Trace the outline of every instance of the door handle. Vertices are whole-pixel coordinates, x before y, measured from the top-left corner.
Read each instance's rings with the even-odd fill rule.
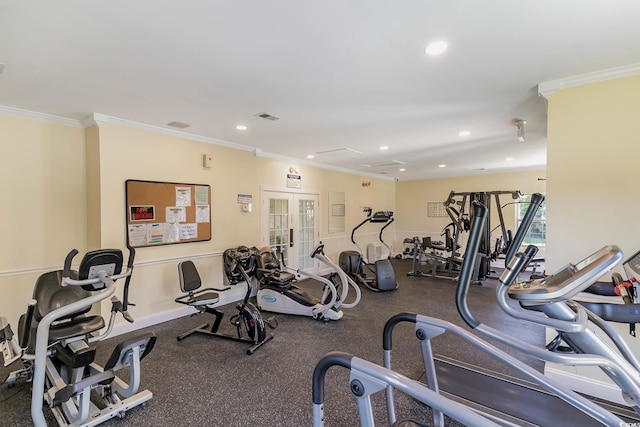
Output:
[[[289,247],[293,247],[294,246],[293,235],[293,228],[291,228],[290,231],[289,240],[290,238]]]

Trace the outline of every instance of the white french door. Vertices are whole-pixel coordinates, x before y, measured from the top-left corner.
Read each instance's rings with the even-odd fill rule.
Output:
[[[271,246],[279,258],[282,256],[286,265],[291,268],[312,271],[317,269],[317,262],[310,257],[312,250],[319,241],[319,198],[317,194],[294,193],[262,190],[261,229],[261,246]]]

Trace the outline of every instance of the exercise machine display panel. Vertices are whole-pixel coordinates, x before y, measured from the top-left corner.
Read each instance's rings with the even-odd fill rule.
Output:
[[[509,296],[513,299],[521,301],[541,303],[548,303],[571,299],[576,295],[583,291],[600,277],[613,268],[621,259],[623,255],[620,249],[614,245],[608,245],[577,263],[567,265],[551,276],[545,278],[522,282],[511,285],[509,289]]]
[[[640,251],[638,251],[624,262],[624,266],[629,268],[634,274],[635,278],[636,277],[640,276]]]

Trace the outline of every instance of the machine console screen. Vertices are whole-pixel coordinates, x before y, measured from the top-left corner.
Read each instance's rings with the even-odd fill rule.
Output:
[[[595,253],[575,264],[569,264],[551,276],[541,279],[511,285],[509,289],[509,296],[514,299],[522,301],[542,303],[547,303],[571,299],[577,294],[585,289],[616,265],[621,259],[622,253],[618,247],[610,245],[604,247]]]

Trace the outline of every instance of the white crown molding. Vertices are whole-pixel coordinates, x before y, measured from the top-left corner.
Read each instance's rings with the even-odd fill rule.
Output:
[[[109,116],[103,114],[97,113],[93,113],[88,116],[82,119],[82,123],[85,128],[87,128],[91,126],[95,126],[99,127],[104,124],[110,121]]]
[[[538,84],[538,94],[548,100],[559,90],[599,82],[640,74],[640,64],[635,64],[598,71],[544,82]]]
[[[0,112],[8,115],[37,120],[80,128],[84,128],[82,121],[58,116],[11,107],[0,105]]]
[[[363,172],[322,163],[296,158],[286,156],[263,151],[260,149],[254,149],[253,151],[255,156],[259,158],[265,158],[284,161],[299,164],[305,165],[321,169],[344,173],[348,174],[390,181],[394,181],[395,177],[386,175]]]
[[[123,126],[152,132],[202,142],[223,146],[244,151],[252,151],[256,148],[213,138],[207,137],[172,129],[165,128],[115,117],[99,113],[92,113],[92,119],[88,121],[90,125],[95,124],[92,120],[96,122],[98,126],[105,123],[115,124]]]

